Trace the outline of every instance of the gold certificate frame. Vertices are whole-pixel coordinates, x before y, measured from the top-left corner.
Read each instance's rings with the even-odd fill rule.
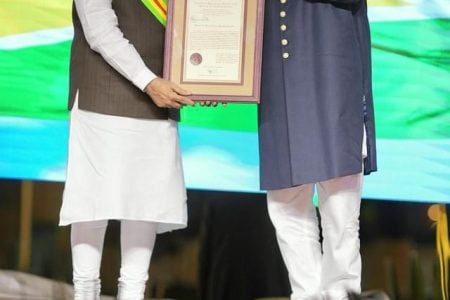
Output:
[[[168,4],[168,13],[165,46],[164,78],[177,84],[192,93],[191,98],[196,101],[246,102],[251,103],[259,103],[260,93],[264,0],[170,0]]]

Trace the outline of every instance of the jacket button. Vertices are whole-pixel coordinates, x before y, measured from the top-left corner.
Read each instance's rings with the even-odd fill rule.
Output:
[[[281,42],[282,45],[285,46],[288,44],[288,40],[286,39],[282,39]]]
[[[281,11],[280,13],[280,17],[284,18],[285,16],[286,18],[286,12],[285,11]]]
[[[287,1],[288,0],[280,0],[280,3],[285,4]]]
[[[284,24],[283,23],[280,27],[281,31],[286,31],[287,30],[287,26]]]
[[[289,57],[289,53],[288,52],[284,52],[282,56],[283,56],[284,59],[288,59]]]

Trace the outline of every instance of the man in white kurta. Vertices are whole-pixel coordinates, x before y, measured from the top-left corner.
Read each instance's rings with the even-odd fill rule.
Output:
[[[182,170],[176,121],[165,119],[145,119],[100,113],[79,108],[79,92],[77,88],[75,100],[70,116],[70,132],[67,176],[60,216],[60,225],[71,225],[71,234],[75,299],[99,299],[100,291],[99,273],[104,236],[108,220],[121,220],[121,245],[122,255],[118,299],[143,299],[151,256],[156,234],[185,227],[187,222],[186,195]],[[172,83],[157,77],[144,62],[142,55],[126,37],[121,29],[120,17],[115,10],[115,4],[125,6],[129,3],[112,0],[75,0],[76,13],[81,23],[85,38],[91,49],[100,54],[103,59],[134,86],[149,96],[148,101],[160,108],[178,108],[182,105],[194,105],[186,96],[190,94]],[[130,5],[145,7],[140,2],[129,1]],[[126,18],[128,12],[122,12],[122,18]],[[152,36],[145,38],[152,44]]]

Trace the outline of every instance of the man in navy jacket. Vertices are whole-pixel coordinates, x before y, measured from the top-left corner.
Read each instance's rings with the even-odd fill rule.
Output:
[[[301,0],[266,0],[264,38],[262,92],[259,116],[261,175],[261,187],[268,191],[268,211],[277,233],[278,242],[289,273],[293,299],[346,299],[348,290],[359,293],[361,289],[361,260],[359,250],[359,217],[362,183],[362,176],[376,170],[376,152],[371,80],[370,36],[366,0],[341,1]],[[316,187],[319,197],[319,206],[323,243],[320,243],[318,218],[311,200]]]

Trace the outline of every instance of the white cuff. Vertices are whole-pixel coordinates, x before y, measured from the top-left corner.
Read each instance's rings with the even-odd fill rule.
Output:
[[[150,70],[151,69],[145,68],[139,72],[132,80],[132,83],[136,86],[141,90],[144,91],[145,87],[153,80],[158,77]]]

